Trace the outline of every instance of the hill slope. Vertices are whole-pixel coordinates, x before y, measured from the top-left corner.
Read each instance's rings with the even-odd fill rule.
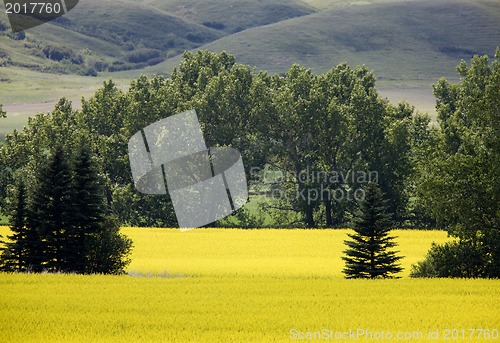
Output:
[[[279,0],[271,5],[260,1],[248,1],[243,3],[233,0],[233,4],[218,0],[208,2],[204,1],[191,1],[188,8],[183,1],[173,0],[162,1],[152,0],[141,2],[129,0],[90,0],[81,3],[70,13],[52,22],[26,31],[27,36],[10,34],[3,5],[0,6],[0,65],[21,67],[37,70],[62,73],[85,74],[94,74],[105,70],[114,71],[137,69],[156,64],[167,58],[216,40],[237,31],[312,13],[313,9],[309,6],[290,0]]]
[[[217,51],[225,50],[236,55],[239,62],[256,66],[274,72],[282,72],[289,68],[292,63],[299,63],[309,67],[318,72],[322,72],[343,61],[347,61],[352,65],[365,64],[374,69],[379,79],[394,80],[433,80],[440,76],[455,76],[454,68],[460,59],[468,59],[475,54],[492,54],[500,44],[500,3],[491,1],[420,0],[376,3],[354,6],[340,6],[313,14],[262,27],[252,29],[226,37],[203,46],[200,48]],[[151,72],[168,70],[180,60],[174,59],[149,69],[145,69]]]
[[[33,106],[17,106],[35,103],[51,103],[64,96],[77,101],[81,95],[90,96],[103,80],[111,78],[124,87],[140,74],[169,73],[181,60],[179,54],[186,49],[209,49],[215,51],[225,50],[236,55],[238,63],[245,63],[270,72],[284,72],[294,63],[299,63],[317,72],[322,72],[343,61],[352,65],[367,64],[380,80],[378,89],[386,88],[384,95],[395,101],[407,99],[422,110],[433,112],[434,100],[430,85],[442,76],[452,79],[456,77],[455,67],[461,58],[468,59],[474,54],[492,54],[500,42],[500,2],[496,0],[276,0],[271,3],[263,0],[145,0],[140,2],[129,0],[87,0],[81,2],[72,12],[56,21],[28,30],[25,38],[10,34],[3,8],[0,1],[0,102],[9,113],[15,127],[26,121],[26,116],[34,114]],[[96,79],[76,75],[99,75]],[[3,119],[1,132],[7,123]]]

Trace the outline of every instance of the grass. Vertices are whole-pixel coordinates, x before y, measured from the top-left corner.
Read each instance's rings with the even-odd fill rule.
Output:
[[[247,29],[252,27],[256,27],[278,22],[292,18],[307,15],[312,13],[316,10],[311,6],[300,1],[286,0],[276,0],[271,3],[263,1],[250,1],[232,0],[226,1],[214,0],[210,1],[196,0],[191,0],[188,2],[181,0],[148,0],[147,3],[162,10],[170,12],[185,19],[201,24],[209,22],[217,22],[224,25],[221,31],[229,34]]]
[[[0,121],[0,137],[15,128],[20,129],[26,122],[28,116],[40,111],[48,111],[59,98],[65,96],[77,103],[82,95],[88,97],[101,85],[103,80],[111,78],[124,87],[140,75],[167,74],[182,60],[177,56],[157,65],[134,70],[100,74],[98,78],[72,75],[73,68],[46,58],[41,51],[43,46],[51,45],[70,49],[77,55],[83,56],[86,63],[123,61],[130,50],[147,47],[161,50],[164,58],[174,55],[185,49],[199,48],[217,51],[225,50],[236,55],[238,62],[271,72],[284,72],[294,63],[299,63],[317,72],[322,72],[345,60],[352,66],[367,64],[379,79],[379,90],[392,101],[408,100],[420,110],[435,116],[431,85],[441,76],[456,82],[455,67],[461,58],[468,59],[475,53],[491,55],[500,43],[500,7],[498,2],[490,0],[430,0],[414,1],[392,0],[301,0],[278,0],[271,4],[260,0],[238,1],[212,1],[150,0],[138,3],[130,0],[90,0],[80,4],[63,19],[27,31],[27,41],[16,41],[9,38],[6,32],[0,33],[0,66],[6,53],[17,66],[9,65],[0,68],[0,102],[8,112],[8,119]],[[41,71],[49,69],[66,70],[70,75],[49,74]],[[207,23],[224,23],[224,28],[218,30],[203,26]]]
[[[272,72],[283,72],[294,63],[302,64],[317,72],[324,72],[340,62],[346,61],[352,65],[366,64],[375,71],[376,75],[383,80],[423,81],[433,82],[441,76],[455,76],[455,67],[460,58],[469,59],[474,53],[494,55],[496,47],[500,45],[500,6],[496,3],[485,1],[462,1],[458,7],[455,0],[426,0],[415,2],[392,1],[370,2],[362,6],[341,6],[300,17],[230,35],[200,48],[217,51],[225,50],[236,55],[239,62]],[[177,57],[145,70],[167,70],[178,63]]]
[[[443,341],[446,328],[468,329],[473,328],[498,329],[500,325],[500,309],[496,305],[500,300],[500,284],[498,280],[409,279],[406,270],[401,280],[343,280],[340,255],[346,230],[237,230],[203,229],[184,232],[174,229],[150,229],[126,228],[122,231],[133,239],[135,246],[129,271],[132,276],[102,276],[1,274],[0,279],[0,341],[5,342],[227,342],[288,342],[299,332],[327,329],[342,332],[360,329],[394,333],[421,332],[423,336],[414,336],[416,341],[427,342],[428,331],[438,330],[438,341]],[[440,231],[396,231],[405,267],[422,258],[432,241],[444,242],[447,234]],[[373,341],[362,335],[358,341]],[[1,234],[8,230],[2,227]]]
[[[8,80],[0,83],[0,102],[3,106],[3,110],[7,112],[7,118],[0,119],[0,142],[4,140],[5,134],[10,133],[15,129],[20,130],[27,124],[29,117],[34,115],[39,112],[48,112],[53,110],[58,100],[63,97],[70,99],[73,103],[74,108],[80,108],[80,101],[82,97],[89,98],[101,87],[104,81],[109,80],[109,75],[104,74],[103,76],[95,77],[85,77],[74,75],[61,75],[37,72],[22,68],[16,67],[10,67],[7,69],[0,68],[0,79]],[[129,86],[130,82],[113,75],[113,81],[120,87],[125,89]]]
[[[4,61],[9,65],[44,71],[51,70],[65,71],[71,74],[83,72],[81,65],[64,64],[50,60],[41,52],[48,46],[71,50],[74,56],[80,55],[84,58],[86,65],[94,66],[96,62],[104,62],[108,64],[128,62],[126,56],[134,50],[148,48],[160,50],[163,58],[167,58],[216,40],[231,33],[252,27],[270,24],[286,19],[309,14],[315,10],[311,7],[292,0],[277,0],[272,5],[256,0],[243,2],[234,0],[229,3],[221,0],[209,1],[191,1],[187,7],[185,2],[176,0],[139,2],[130,0],[91,0],[80,4],[67,14],[53,22],[27,30],[25,40],[15,40],[10,38],[8,30],[0,33],[0,66]],[[7,17],[0,18],[0,23],[7,24]],[[210,26],[216,25],[222,25],[222,29],[215,29]],[[4,5],[0,4],[0,13],[4,13]],[[135,65],[133,69],[140,69],[145,65]]]
[[[432,86],[424,87],[392,88],[385,88],[383,86],[378,88],[381,96],[387,98],[391,103],[396,104],[403,101],[406,101],[413,105],[417,111],[429,114],[432,120],[436,122],[437,114],[435,107],[436,100],[433,94]]]

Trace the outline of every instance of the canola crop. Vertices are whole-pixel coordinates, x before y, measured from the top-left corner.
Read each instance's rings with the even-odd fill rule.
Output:
[[[123,232],[134,240],[134,250],[128,276],[28,274],[0,274],[0,342],[295,342],[326,341],[343,342],[356,341],[371,342],[500,341],[498,334],[500,327],[500,280],[412,279],[408,277],[410,265],[423,258],[432,242],[443,242],[448,239],[445,232],[399,230],[395,231],[405,270],[397,280],[345,280],[342,274],[343,262],[341,258],[348,230],[277,230],[200,229],[184,232],[174,229],[123,228]],[[8,228],[0,228],[0,235],[8,235]]]

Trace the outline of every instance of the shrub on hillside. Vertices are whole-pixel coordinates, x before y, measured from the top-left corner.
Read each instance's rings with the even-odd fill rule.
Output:
[[[102,72],[106,70],[109,66],[109,63],[102,61],[98,61],[92,60],[88,62],[88,65],[94,69],[98,72]]]
[[[26,35],[24,31],[19,31],[21,32],[13,32],[8,34],[8,38],[9,37],[14,40],[20,41],[26,39]]]
[[[53,46],[44,46],[42,50],[46,58],[59,62],[63,60],[67,60],[74,64],[84,64],[84,58],[80,55],[76,54],[71,50],[66,48]]]
[[[188,41],[189,41],[193,43],[202,43],[205,41],[205,37],[203,37],[203,35],[199,33],[188,33],[186,37]]]
[[[111,72],[117,72],[121,71],[132,70],[140,67],[141,64],[135,64],[125,63],[122,61],[114,61],[111,66],[108,67],[108,71]]]
[[[143,49],[139,49],[129,52],[126,56],[126,61],[132,63],[145,63],[153,59],[159,58],[161,55],[161,51],[156,49],[152,49],[144,48]]]
[[[202,25],[206,26],[206,27],[218,30],[222,30],[226,28],[225,24],[221,22],[203,22]]]
[[[146,64],[150,66],[156,65],[164,61],[165,59],[162,57],[157,57],[159,58],[154,58],[148,61],[147,62]]]
[[[78,72],[78,75],[85,76],[91,76],[95,77],[99,75],[98,74],[96,70],[90,66],[84,66],[86,67],[82,67]]]
[[[5,31],[9,30],[8,29],[8,25],[2,21],[0,19],[0,32]]]

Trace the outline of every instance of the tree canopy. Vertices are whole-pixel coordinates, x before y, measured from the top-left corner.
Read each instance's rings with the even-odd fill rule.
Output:
[[[378,94],[375,87],[376,78],[366,66],[352,68],[344,63],[319,76],[296,64],[284,75],[270,75],[265,72],[255,72],[250,67],[236,63],[234,56],[225,53],[199,52],[183,54],[184,59],[168,78],[158,76],[151,78],[143,76],[133,81],[128,91],[122,91],[110,80],[89,99],[82,99],[82,110],[74,110],[68,100],[62,98],[51,113],[40,113],[31,119],[23,131],[11,133],[0,148],[0,163],[6,167],[0,170],[0,207],[5,209],[15,181],[22,178],[28,186],[34,183],[34,171],[38,170],[53,147],[62,143],[68,150],[77,151],[76,135],[85,138],[99,165],[108,204],[118,216],[120,223],[137,226],[176,226],[176,219],[170,198],[144,195],[135,191],[130,170],[127,149],[128,139],[135,133],[153,122],[190,109],[197,111],[208,146],[231,146],[241,151],[249,182],[259,182],[266,167],[285,176],[274,180],[268,187],[267,194],[273,197],[263,207],[282,226],[340,226],[349,222],[355,207],[354,194],[367,181],[377,181],[388,199],[388,213],[397,225],[424,225],[428,222],[420,204],[413,197],[416,162],[429,146],[433,136],[428,117],[415,112],[413,107],[405,103],[394,106]]]
[[[435,146],[418,162],[417,187],[417,194],[422,205],[437,221],[438,225],[447,229],[451,235],[458,239],[458,244],[449,244],[442,248],[436,247],[432,250],[428,258],[432,260],[437,256],[455,261],[447,266],[449,272],[438,273],[439,276],[500,277],[500,179],[498,175],[500,164],[500,50],[496,51],[495,59],[490,63],[488,56],[475,56],[470,62],[469,67],[464,60],[456,67],[462,79],[458,84],[453,84],[443,78],[433,87],[437,102],[438,118],[441,130],[434,135]],[[464,264],[474,265],[459,271]],[[477,254],[478,260],[471,257]]]

